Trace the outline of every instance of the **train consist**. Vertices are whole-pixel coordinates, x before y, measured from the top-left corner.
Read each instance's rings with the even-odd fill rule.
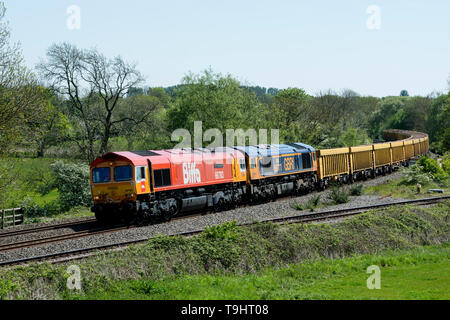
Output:
[[[347,183],[390,172],[400,166],[407,166],[410,159],[426,153],[428,149],[428,135],[421,133],[402,130],[386,130],[383,135],[388,142],[362,146],[316,150],[312,147],[301,143],[228,147],[213,149],[182,149],[114,152],[108,153],[91,163],[91,189],[94,205],[92,209],[99,221],[107,221],[118,216],[126,218],[143,220],[160,219],[167,221],[178,214],[201,210],[221,211],[245,203],[257,203],[271,200],[284,195],[306,193],[314,189],[322,189],[332,182]]]

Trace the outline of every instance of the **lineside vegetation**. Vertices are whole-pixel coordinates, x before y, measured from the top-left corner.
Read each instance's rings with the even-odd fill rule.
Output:
[[[154,295],[161,298],[165,295],[164,283],[168,283],[169,288],[172,280],[183,281],[181,277],[204,277],[213,276],[228,277],[243,276],[245,280],[267,270],[280,270],[290,265],[307,262],[312,263],[318,259],[340,259],[361,254],[369,255],[382,253],[388,250],[395,250],[411,249],[427,245],[437,245],[449,242],[450,228],[448,221],[450,202],[426,208],[414,207],[396,207],[370,212],[336,223],[279,226],[271,223],[261,223],[245,227],[239,227],[232,223],[210,228],[199,236],[191,238],[173,237],[160,237],[150,240],[145,245],[136,245],[122,251],[110,253],[103,253],[94,258],[75,262],[81,267],[82,281],[82,291],[77,293],[69,291],[66,286],[66,281],[69,275],[66,271],[67,266],[46,264],[0,270],[0,290],[3,298],[75,299],[93,297],[117,297],[117,283],[124,283],[125,287],[137,282],[138,286],[157,283],[156,287],[161,288],[162,295]],[[168,297],[188,297],[172,295],[167,287]],[[298,278],[300,287],[305,284]],[[243,293],[243,298],[248,296]]]

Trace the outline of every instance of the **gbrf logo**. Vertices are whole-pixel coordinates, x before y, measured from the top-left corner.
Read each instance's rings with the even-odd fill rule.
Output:
[[[201,181],[200,170],[196,168],[196,163],[194,162],[192,163],[183,163],[183,172],[184,184],[191,183],[200,183]]]

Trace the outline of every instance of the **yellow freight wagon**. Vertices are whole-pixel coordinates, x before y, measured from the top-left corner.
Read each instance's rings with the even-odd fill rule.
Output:
[[[414,150],[413,141],[411,140],[404,140],[404,145],[405,159],[409,159],[413,157],[414,157]]]
[[[413,142],[414,152],[414,156],[417,156],[421,154],[420,143],[420,139],[414,139]]]
[[[351,173],[353,173],[364,170],[369,169],[373,169],[373,149],[371,144],[367,146],[362,146],[350,147],[350,161]]]
[[[391,151],[392,155],[391,162],[397,164],[405,160],[404,147],[403,141],[396,141],[390,143],[391,147]]]
[[[348,175],[350,166],[349,163],[349,148],[347,147],[345,148],[327,149],[319,150],[317,151],[318,163],[318,179],[321,180],[325,178],[329,178],[338,179],[340,175]]]
[[[420,144],[421,154],[425,154],[429,147],[428,142],[428,137],[424,137],[426,138],[421,138],[420,140]]]
[[[414,152],[414,156],[418,156],[420,153],[420,139],[414,139],[412,140],[413,144]]]
[[[381,143],[379,144],[375,144],[373,145],[373,149],[374,153],[373,154],[375,166],[376,167],[391,165],[391,152],[390,143]]]

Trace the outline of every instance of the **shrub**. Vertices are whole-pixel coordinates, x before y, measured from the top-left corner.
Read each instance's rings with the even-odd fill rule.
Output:
[[[5,299],[10,291],[12,291],[18,287],[17,284],[16,284],[9,279],[6,279],[0,278],[0,300],[1,300]]]
[[[45,205],[40,205],[30,198],[26,197],[22,202],[20,206],[23,209],[25,217],[33,217],[50,216],[55,215],[61,212],[61,207],[59,201],[54,201],[43,204]]]
[[[405,175],[404,181],[403,179],[401,183],[401,184],[408,185],[413,185],[418,184],[425,185],[431,182],[433,179],[432,175],[428,173],[422,171],[421,167],[417,165],[414,165],[408,168],[402,168],[402,170],[401,170]]]
[[[320,201],[320,195],[316,196],[315,196],[311,198],[308,202],[309,203],[315,207],[317,207],[319,205]]]
[[[433,181],[439,182],[440,184],[444,184],[449,180],[449,175],[447,172],[450,160],[448,158],[444,158],[443,163],[443,168],[440,167],[438,161],[426,155],[422,157],[418,160],[416,164],[407,169],[402,170],[406,174],[406,178],[402,183],[407,185],[418,184],[427,184]]]
[[[442,162],[442,168],[446,175],[450,176],[450,153],[448,153],[443,157]]]
[[[47,194],[55,188],[55,181],[50,165],[49,161],[46,159],[26,159],[18,162],[18,166],[17,168],[21,176],[21,180],[25,182],[27,190],[32,190],[37,192],[43,195]]]
[[[233,239],[233,240],[237,238],[237,232],[236,234],[237,225],[236,221],[231,221],[233,222],[227,222],[223,224],[219,225],[215,225],[207,227],[204,229],[203,234],[206,238],[213,239]]]
[[[310,211],[314,211],[315,208],[319,205],[320,201],[320,195],[316,196],[315,196],[311,198],[310,198],[306,204],[306,208],[310,209]]]
[[[350,195],[354,196],[358,196],[362,195],[363,191],[363,186],[361,185],[355,185],[350,188]]]
[[[301,211],[305,210],[305,206],[301,203],[296,203],[294,204],[293,204],[290,206],[294,209]]]
[[[59,191],[59,201],[62,209],[67,210],[73,207],[80,206],[91,206],[91,197],[89,179],[89,168],[87,165],[79,164],[65,163],[62,161],[58,161],[51,165],[52,170],[55,177],[55,184]]]
[[[347,203],[349,200],[349,195],[348,191],[343,188],[336,185],[331,187],[331,190],[328,196],[329,199],[333,201],[334,204],[338,204]]]
[[[434,180],[438,182],[444,182],[447,178],[448,180],[448,175],[444,169],[440,167],[438,161],[426,155],[422,157],[418,160],[417,165],[421,167],[421,169],[423,172],[431,174]]]
[[[143,294],[147,295],[156,293],[160,293],[162,290],[156,287],[156,282],[151,280],[143,279],[145,280],[137,281],[131,281],[129,287],[134,291],[139,294]]]

